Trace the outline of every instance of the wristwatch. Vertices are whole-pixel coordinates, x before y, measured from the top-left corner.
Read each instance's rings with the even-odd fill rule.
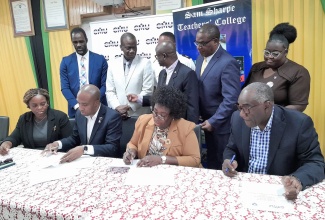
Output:
[[[83,148],[84,146],[84,154],[88,154],[88,146],[84,145]]]
[[[162,164],[165,164],[167,159],[167,157],[165,156],[161,156]]]

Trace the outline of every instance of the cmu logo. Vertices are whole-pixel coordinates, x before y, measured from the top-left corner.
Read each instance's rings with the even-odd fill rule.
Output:
[[[145,58],[150,59],[151,57],[151,53],[146,53],[142,52],[141,54],[136,54],[139,56],[143,58]]]
[[[124,32],[128,32],[128,26],[123,26],[119,25],[121,26],[115,27],[113,28],[113,32],[116,33]]]
[[[115,55],[115,58],[122,57],[124,55],[122,53],[120,54]]]
[[[165,21],[161,23],[157,23],[156,28],[157,26],[157,30],[158,29],[173,28],[173,22],[171,21],[172,22],[167,22]]]
[[[105,60],[108,61],[109,61],[109,55],[104,55]]]
[[[144,24],[140,23],[139,25],[135,25],[134,28],[135,31],[149,30],[150,28],[150,24]]]
[[[99,29],[94,29],[94,35],[108,34],[107,33],[107,28],[97,28]]]
[[[146,43],[147,45],[156,44],[158,43],[158,38],[153,37],[150,39],[146,39]]]
[[[119,45],[119,41],[114,41],[110,40],[109,42],[105,42],[104,45],[106,47],[118,47]]]

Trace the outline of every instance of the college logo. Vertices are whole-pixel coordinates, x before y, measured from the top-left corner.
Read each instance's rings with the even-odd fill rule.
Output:
[[[119,45],[119,41],[114,41],[110,40],[109,42],[105,42],[104,45],[104,47],[118,47]]]
[[[107,28],[97,28],[99,29],[94,29],[94,35],[108,34],[107,33]]]
[[[105,60],[108,61],[109,61],[109,55],[104,55]]]
[[[139,31],[148,30],[150,29],[150,24],[144,24],[140,23],[139,25],[135,25],[134,28],[135,31]]]
[[[121,26],[115,27],[113,29],[114,34],[115,33],[128,32],[128,26],[123,26],[119,25]]]
[[[158,38],[153,37],[149,39],[146,39],[146,43],[147,45],[156,44],[158,43]]]
[[[156,28],[158,29],[173,28],[173,22],[172,21],[168,22],[165,21],[161,23],[157,23]]]
[[[145,58],[150,59],[151,57],[151,53],[147,53],[141,52],[143,53],[137,54],[137,55],[143,58]]]

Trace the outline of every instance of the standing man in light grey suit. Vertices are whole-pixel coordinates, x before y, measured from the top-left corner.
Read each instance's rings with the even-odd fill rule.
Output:
[[[195,44],[200,54],[197,59],[196,64],[196,71],[199,82],[199,102],[200,114],[203,121],[201,125],[205,133],[205,137],[207,148],[207,164],[209,169],[221,169],[223,161],[223,153],[228,141],[230,133],[230,122],[231,116],[235,109],[235,105],[240,92],[240,71],[238,63],[230,54],[223,49],[219,42],[220,34],[218,27],[212,24],[204,24],[199,30],[196,35],[196,39]]]
[[[108,106],[118,111],[123,118],[130,116],[138,116],[146,113],[150,113],[150,107],[144,107],[139,103],[133,103],[128,101],[127,96],[129,94],[138,94],[142,96],[151,95],[153,91],[154,81],[154,75],[150,61],[137,55],[137,41],[135,37],[132,33],[124,33],[120,38],[121,43],[120,47],[124,56],[109,61],[109,66],[107,74],[106,89],[107,89],[106,94]]]

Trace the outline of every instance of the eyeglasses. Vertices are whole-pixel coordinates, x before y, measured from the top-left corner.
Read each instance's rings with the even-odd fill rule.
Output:
[[[205,46],[213,40],[216,38],[213,38],[208,41],[206,42],[200,42],[194,41],[195,46],[198,47],[204,47]]]
[[[285,51],[287,51],[287,49],[286,49],[281,52],[277,51],[271,52],[267,50],[264,50],[264,56],[266,57],[270,57],[273,56],[271,57],[276,58],[280,56],[280,54],[281,54]]]
[[[155,58],[158,60],[160,56],[163,56],[164,58],[168,56],[166,55],[168,54],[165,53],[161,54],[155,55]]]
[[[245,114],[250,114],[250,111],[251,109],[263,104],[268,101],[268,100],[262,103],[260,103],[256,105],[251,106],[247,105],[239,105],[238,103],[236,104],[237,108],[240,112],[243,110]]]
[[[164,116],[158,114],[153,110],[151,111],[154,117],[162,121],[167,120],[165,119],[169,116],[168,115]]]
[[[12,158],[8,158],[3,161],[0,161],[0,166],[3,165],[10,163],[14,162],[13,161],[13,159]]]

